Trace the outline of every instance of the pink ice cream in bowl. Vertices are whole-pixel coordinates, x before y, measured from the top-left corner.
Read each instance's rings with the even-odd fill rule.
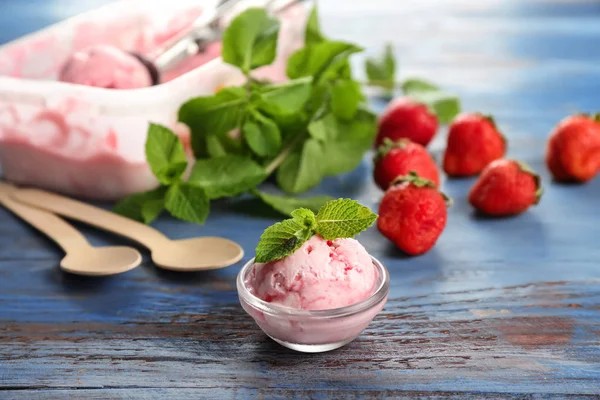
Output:
[[[359,242],[351,237],[372,224],[376,217],[369,209],[350,199],[339,199],[325,204],[316,216],[306,209],[296,210],[290,219],[268,228],[262,236],[257,249],[257,255],[244,266],[237,277],[237,288],[241,305],[267,335],[280,344],[291,349],[303,352],[325,352],[341,347],[358,337],[382,309],[387,299],[389,291],[389,275],[385,267],[367,252]],[[361,221],[351,228],[347,221]]]

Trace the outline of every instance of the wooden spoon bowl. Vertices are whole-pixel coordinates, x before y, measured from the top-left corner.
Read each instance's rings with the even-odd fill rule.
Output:
[[[107,247],[90,247],[82,248],[75,252],[71,251],[60,261],[60,267],[67,272],[80,275],[95,276],[104,276],[122,273],[130,270],[141,263],[141,256],[137,250],[130,247],[120,246],[111,246]]]
[[[171,270],[182,271],[212,269],[229,266],[239,261],[243,256],[243,251],[238,244],[230,240],[219,237],[201,237],[195,238],[169,241],[152,249],[152,258],[155,263],[160,266]]]

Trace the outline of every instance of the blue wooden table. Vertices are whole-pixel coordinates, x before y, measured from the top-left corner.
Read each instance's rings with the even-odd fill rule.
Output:
[[[372,229],[359,236],[368,250],[386,264],[391,274],[391,294],[385,309],[356,341],[334,352],[312,355],[289,352],[267,338],[239,306],[233,281],[242,263],[219,271],[194,274],[169,273],[153,267],[146,253],[143,267],[111,279],[85,279],[59,272],[61,253],[51,242],[0,208],[0,399],[109,398],[359,398],[561,398],[568,394],[593,397],[600,392],[600,178],[584,186],[553,184],[543,163],[545,139],[559,118],[576,111],[597,111],[600,105],[600,3],[594,0],[533,0],[473,1],[469,0],[406,2],[387,0],[349,2],[321,1],[325,29],[331,36],[359,42],[374,55],[387,39],[395,42],[402,76],[416,75],[434,80],[462,97],[464,109],[493,113],[510,142],[509,155],[529,162],[543,176],[546,193],[540,205],[523,215],[507,219],[485,219],[474,215],[465,198],[473,180],[444,181],[444,190],[455,199],[447,228],[435,248],[423,257],[406,258]],[[261,231],[278,217],[247,200],[218,203],[204,228],[162,217],[155,226],[174,238],[202,235],[221,235],[241,242],[250,258]],[[0,41],[6,41],[100,3],[59,0],[0,0]],[[353,197],[375,209],[381,194],[370,180],[371,166],[368,160],[353,173],[329,180],[314,192]],[[120,243],[114,237],[80,226],[94,244]],[[433,147],[438,157],[443,144],[443,131]]]

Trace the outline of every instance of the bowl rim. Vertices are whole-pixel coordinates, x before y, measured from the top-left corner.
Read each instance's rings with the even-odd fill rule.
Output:
[[[245,277],[254,265],[255,258],[250,259],[242,268],[237,276],[236,283],[239,298],[242,303],[246,303],[252,307],[272,316],[303,317],[308,317],[312,319],[327,318],[325,319],[345,317],[365,311],[385,300],[389,293],[390,283],[390,279],[389,272],[381,262],[374,257],[370,256],[372,261],[376,268],[380,278],[380,282],[376,290],[368,297],[356,303],[346,306],[337,308],[322,310],[301,310],[277,304],[267,302],[257,297],[251,293],[245,284]]]

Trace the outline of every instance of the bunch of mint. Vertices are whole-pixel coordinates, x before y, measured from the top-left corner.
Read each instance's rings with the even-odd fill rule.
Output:
[[[294,210],[291,214],[292,218],[272,225],[264,231],[256,248],[256,262],[263,263],[281,259],[293,253],[315,234],[320,235],[323,239],[330,240],[341,238],[351,238],[371,226],[377,217],[370,209],[351,199],[337,199],[325,203],[320,209],[316,215],[311,210],[304,208]]]
[[[257,186],[274,173],[279,188],[288,193],[295,194],[303,192],[319,184],[324,177],[344,173],[355,168],[371,145],[376,129],[376,116],[366,108],[365,99],[359,83],[352,79],[349,56],[363,49],[349,43],[328,40],[320,31],[316,8],[312,11],[305,32],[305,46],[289,57],[287,68],[288,82],[279,85],[252,79],[252,71],[275,61],[279,27],[279,21],[260,8],[250,8],[235,18],[223,34],[222,56],[224,61],[239,68],[248,77],[244,86],[225,87],[214,95],[192,98],[179,108],[179,120],[190,127],[192,147],[196,161],[187,180],[183,178],[187,163],[182,143],[176,135],[164,126],[150,124],[146,144],[146,157],[152,171],[161,184],[158,189],[129,196],[116,205],[115,212],[149,224],[166,208],[174,217],[202,224],[208,215],[210,200],[239,195],[248,191],[285,215],[299,207],[316,210],[331,197],[300,198],[268,194],[258,190]]]
[[[280,23],[262,8],[250,8],[236,17],[223,34],[222,57],[225,62],[239,68],[247,78],[244,85],[223,88],[214,95],[194,98],[181,105],[177,118],[191,129],[191,144],[196,160],[186,181],[184,175],[188,165],[181,140],[171,131],[162,125],[150,124],[146,144],[146,159],[161,186],[154,190],[129,196],[116,205],[115,212],[149,224],[165,209],[175,218],[203,224],[208,215],[211,200],[250,193],[281,213],[288,214],[299,207],[317,211],[331,196],[306,198],[268,194],[256,188],[273,174],[279,188],[290,194],[302,193],[318,185],[323,178],[351,171],[361,163],[364,154],[372,145],[376,129],[376,115],[368,110],[361,86],[352,76],[349,57],[363,49],[350,43],[329,40],[321,33],[316,7],[311,11],[305,32],[305,46],[289,57],[286,70],[289,81],[278,85],[252,78],[252,70],[272,63],[275,59]]]

